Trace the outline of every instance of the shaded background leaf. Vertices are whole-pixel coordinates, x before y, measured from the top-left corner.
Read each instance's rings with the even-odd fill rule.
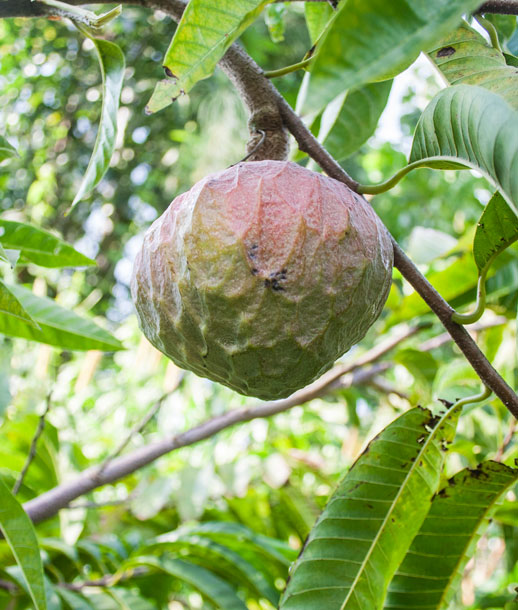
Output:
[[[102,107],[97,136],[91,158],[81,183],[72,203],[73,206],[78,202],[92,189],[98,184],[108,169],[115,145],[117,130],[117,113],[124,75],[125,61],[122,51],[115,43],[96,38],[90,38],[94,45],[101,69],[102,79]]]
[[[43,577],[43,571],[37,539],[32,523],[21,506],[0,478],[0,528],[16,560],[36,610],[47,610],[45,587]]]
[[[18,285],[9,285],[8,289],[15,296],[39,327],[38,329],[23,320],[5,316],[0,317],[0,333],[10,336],[28,339],[61,347],[62,349],[81,350],[89,350],[96,349],[109,351],[123,349],[122,344],[109,333],[90,320],[81,317],[73,312],[62,307],[49,298],[36,296],[28,289]]]
[[[95,261],[78,252],[71,246],[51,233],[28,224],[0,219],[0,244],[6,248],[19,250],[24,262],[31,262],[44,267],[69,267],[89,265],[94,265]]]

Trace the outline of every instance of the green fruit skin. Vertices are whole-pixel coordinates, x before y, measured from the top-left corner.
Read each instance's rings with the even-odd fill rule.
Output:
[[[392,276],[393,250],[388,233],[368,203],[339,182],[287,161],[246,162],[208,176],[178,197],[148,231],[135,262],[131,288],[140,326],[150,342],[179,366],[223,384],[243,394],[270,400],[285,397],[313,381],[333,365],[334,361],[363,337],[380,313],[388,295]]]

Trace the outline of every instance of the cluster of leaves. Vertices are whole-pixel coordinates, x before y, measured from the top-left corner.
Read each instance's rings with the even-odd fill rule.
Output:
[[[465,174],[410,173],[403,184],[373,200],[380,215],[438,289],[456,308],[473,302],[482,276],[492,309],[514,320],[518,282],[514,242],[518,236],[516,167],[516,18],[483,21],[494,45],[460,17],[480,5],[476,0],[420,1],[343,0],[335,12],[326,2],[279,9],[262,0],[214,2],[191,0],[163,62],[172,78],[158,83],[147,107],[154,112],[177,100],[164,119],[142,115],[159,70],[170,20],[130,9],[111,25],[130,67],[115,44],[86,33],[83,49],[96,49],[104,82],[99,89],[90,61],[78,55],[80,35],[48,21],[1,23],[3,114],[21,159],[6,140],[0,140],[0,159],[9,159],[9,170],[0,175],[5,219],[0,219],[0,262],[6,281],[0,284],[0,333],[60,347],[35,376],[43,351],[27,354],[27,343],[4,340],[13,357],[11,380],[20,389],[12,402],[4,382],[0,407],[11,406],[4,414],[0,521],[6,540],[1,548],[0,608],[76,608],[272,608],[445,608],[459,593],[459,581],[491,514],[496,518],[489,540],[505,540],[508,570],[491,570],[490,586],[479,591],[473,608],[513,607],[512,584],[517,582],[516,519],[512,504],[516,471],[490,458],[512,463],[518,452],[507,437],[508,416],[496,400],[464,416],[452,447],[459,408],[435,416],[421,408],[406,410],[410,404],[437,396],[453,400],[477,384],[475,375],[447,344],[433,346],[434,326],[425,332],[432,343],[427,350],[418,341],[397,349],[377,384],[347,387],[261,428],[250,425],[204,447],[188,449],[115,487],[109,501],[124,504],[103,509],[104,491],[92,493],[93,502],[37,527],[43,562],[30,523],[9,490],[23,466],[38,418],[25,413],[41,405],[41,378],[55,382],[54,407],[20,492],[21,501],[53,488],[60,479],[58,465],[79,471],[105,457],[118,444],[120,432],[178,372],[140,340],[132,319],[120,325],[117,334],[129,349],[116,354],[110,364],[96,352],[73,356],[69,350],[118,350],[122,344],[100,327],[36,293],[42,277],[66,304],[90,300],[93,310],[120,322],[128,308],[127,275],[121,262],[130,261],[139,233],[172,198],[198,177],[240,157],[245,120],[230,87],[219,78],[203,81],[237,35],[265,68],[296,60],[315,43],[310,70],[303,78],[290,72],[281,85],[282,93],[305,115],[319,141],[356,176],[375,181],[398,170],[390,186],[414,168],[477,169],[498,191],[491,197],[484,181]],[[387,145],[364,146],[379,124],[396,76],[413,61],[424,50],[450,86],[432,98],[417,122],[408,166],[400,152]],[[172,432],[244,401],[229,392],[186,376],[155,429]],[[364,346],[430,312],[415,294],[408,294],[396,276],[386,311]],[[511,325],[502,317],[483,335],[486,352],[510,381],[516,373]],[[314,527],[316,514],[365,439],[370,439],[402,410],[406,411],[374,439],[334,492]],[[92,204],[63,213],[95,186],[107,171]],[[257,460],[255,470],[242,456],[216,457],[236,444]],[[88,84],[87,101],[103,100],[103,107],[82,107],[77,83]],[[282,27],[285,19],[299,24],[304,12],[309,35],[292,34],[302,28]],[[217,158],[207,150],[224,135],[229,144]],[[264,23],[248,27],[264,9],[272,41],[266,40]],[[309,534],[286,589],[287,569]],[[90,265],[97,256],[98,269],[70,272],[69,267]],[[60,229],[67,242],[37,225]],[[78,63],[73,72],[56,50]],[[100,122],[95,140],[90,129],[97,118]],[[452,223],[452,200],[460,206]],[[85,156],[85,143],[93,148],[92,158]],[[417,106],[407,119],[414,125]],[[20,285],[34,282],[34,292]],[[377,185],[363,191],[383,192]]]

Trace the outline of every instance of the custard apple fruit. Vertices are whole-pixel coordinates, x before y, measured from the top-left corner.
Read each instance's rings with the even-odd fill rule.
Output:
[[[393,252],[389,234],[367,202],[341,183],[290,162],[264,161],[240,164],[208,176],[176,198],[148,230],[135,262],[132,283],[132,294],[142,330],[151,343],[181,367],[221,383],[241,393],[265,399],[283,398],[316,379],[353,345],[360,341],[382,310],[390,288]]]

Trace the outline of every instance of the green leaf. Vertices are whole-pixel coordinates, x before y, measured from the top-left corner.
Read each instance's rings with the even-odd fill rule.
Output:
[[[312,44],[314,45],[335,13],[335,11],[329,4],[321,2],[305,2],[305,15],[308,31]]]
[[[0,314],[0,334],[28,339],[70,350],[98,350],[111,351],[123,349],[121,343],[109,333],[90,320],[82,318],[73,312],[62,307],[50,299],[36,296],[30,290],[18,285],[9,285],[8,288],[40,328],[35,328],[23,320]]]
[[[25,310],[23,306],[10,289],[0,280],[0,320],[5,317],[12,318],[14,324],[21,322],[35,329],[39,329],[38,325],[31,317],[29,313]]]
[[[117,114],[125,67],[125,59],[121,50],[115,43],[87,36],[92,40],[99,60],[103,80],[102,91],[103,97],[100,122],[94,148],[86,171],[78,191],[73,201],[72,207],[78,202],[92,189],[98,184],[108,169],[115,145],[117,129]],[[85,34],[85,29],[79,26],[80,30]]]
[[[417,225],[419,226],[414,226],[409,237],[407,248],[407,252],[414,262],[418,264],[428,264],[437,258],[441,257],[454,248],[457,244],[457,240],[449,234],[431,228]]]
[[[191,0],[185,10],[164,59],[164,68],[171,78],[158,82],[146,109],[150,113],[156,112],[171,104],[180,95],[186,93],[199,81],[212,75],[217,63],[237,37],[250,25],[271,0]]]
[[[423,522],[439,483],[445,448],[445,444],[453,440],[459,409],[452,409],[441,416],[434,417],[430,411],[418,407],[403,414],[375,438],[353,466],[329,501],[308,539],[300,556],[292,569],[289,583],[281,599],[280,610],[313,610],[318,607],[330,610],[379,610],[389,583]]]
[[[307,112],[320,110],[344,90],[356,88],[365,83],[392,77],[410,65],[422,50],[426,49],[458,24],[463,14],[480,6],[479,0],[398,0],[344,0],[340,4],[336,15],[317,47],[317,55],[311,69],[311,78],[305,108]]]
[[[489,461],[481,463],[476,470],[466,469],[455,475],[435,497],[428,515],[391,584],[384,610],[420,610],[438,610],[447,608],[452,597],[458,590],[466,564],[475,552],[477,542],[488,523],[489,517],[495,504],[508,487],[518,480],[518,471],[496,462]]]
[[[219,570],[226,569],[233,582],[238,578],[250,588],[276,606],[279,600],[279,593],[268,581],[263,573],[243,558],[241,554],[213,541],[209,538],[196,535],[180,534],[171,536],[167,542],[158,542],[138,550],[139,554],[175,553],[184,556],[190,555],[197,557],[197,563],[201,560],[207,569],[214,565],[218,565]]]
[[[14,149],[4,137],[0,136],[0,162],[12,157],[18,155],[17,151]]]
[[[417,125],[410,157],[411,167],[429,167],[443,169],[462,166],[477,169],[499,190],[515,214],[518,215],[518,113],[501,96],[481,87],[470,85],[456,85],[440,92],[425,109]]]
[[[351,92],[345,92],[341,94],[327,106],[322,114],[318,139],[326,148],[330,154],[340,161],[345,159],[360,148],[373,134],[388,100],[392,84],[392,80],[378,83],[372,83]]]
[[[163,572],[180,579],[196,589],[213,604],[218,608],[226,610],[247,610],[247,606],[244,603],[237,595],[235,591],[231,585],[204,568],[179,559],[161,559],[151,556],[134,558],[122,565],[121,569],[136,566],[145,566]]]
[[[46,610],[47,606],[43,570],[36,534],[31,521],[21,506],[0,478],[0,528],[22,572],[28,591],[35,606],[36,610]]]
[[[515,68],[507,65],[504,55],[486,42],[485,38],[464,22],[455,32],[442,39],[428,54],[434,62],[450,85],[462,84],[479,86],[499,94],[504,99],[515,109],[518,109],[518,76]]]
[[[230,548],[238,549],[242,548],[244,540],[247,547],[254,547],[259,552],[267,556],[270,561],[277,561],[284,565],[289,566],[296,557],[296,552],[287,544],[273,538],[256,533],[249,528],[239,523],[223,522],[205,522],[195,526],[183,528],[181,528],[173,533],[175,535],[179,532],[183,533],[198,534],[210,536],[214,540],[221,542]],[[166,534],[162,539],[170,534]]]
[[[494,258],[518,239],[518,219],[507,203],[499,193],[496,193],[487,205],[477,225],[473,246],[473,251],[476,265],[481,272],[489,266]]]
[[[74,248],[51,233],[28,224],[0,219],[0,242],[4,247],[19,250],[24,261],[28,261],[44,267],[70,267],[90,265],[95,265],[95,261],[78,252]]]

